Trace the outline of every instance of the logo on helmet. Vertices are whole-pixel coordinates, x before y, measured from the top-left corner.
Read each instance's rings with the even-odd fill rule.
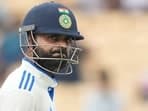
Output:
[[[67,14],[62,14],[59,18],[59,20],[60,26],[66,29],[67,29],[71,28],[72,24],[72,22],[70,16],[66,15]]]
[[[58,8],[59,13],[62,13],[69,14],[69,10],[65,8]]]

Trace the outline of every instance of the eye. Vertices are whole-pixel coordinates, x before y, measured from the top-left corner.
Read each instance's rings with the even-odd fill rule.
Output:
[[[52,40],[54,42],[58,41],[60,39],[58,37],[54,35],[50,35],[49,37],[48,35],[48,39]]]
[[[51,39],[55,41],[59,40],[58,39],[57,37],[53,36],[51,36]]]
[[[72,44],[72,39],[66,38],[65,40],[67,44]]]
[[[65,42],[65,43],[70,45],[71,44],[72,44],[73,39],[72,41],[71,37],[64,36],[58,35],[50,35],[46,37],[48,38],[47,39],[51,41],[52,42],[58,42],[62,41],[60,42]]]

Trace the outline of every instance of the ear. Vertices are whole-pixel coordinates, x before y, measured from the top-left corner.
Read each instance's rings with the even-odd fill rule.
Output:
[[[33,46],[30,45],[32,45],[32,41],[31,36],[28,36],[28,44],[29,44],[28,48],[26,52],[28,56],[32,57],[33,53],[32,55],[33,50],[32,52],[33,49]]]
[[[33,46],[33,41],[31,35],[32,34],[28,32],[27,34],[28,38],[28,43],[29,45],[27,51],[28,56],[32,56],[32,55],[33,50],[32,52],[33,48],[32,44]]]
[[[28,36],[28,41],[31,46],[33,42],[31,36]]]
[[[27,32],[28,39],[29,45],[32,45],[33,42],[32,41],[31,32]]]

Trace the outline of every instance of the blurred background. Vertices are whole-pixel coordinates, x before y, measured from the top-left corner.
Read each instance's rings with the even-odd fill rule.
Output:
[[[81,62],[78,66],[74,66],[75,70],[71,76],[62,77],[58,76],[57,77],[59,84],[56,89],[56,97],[55,95],[57,111],[148,111],[148,0],[54,0],[57,2],[62,3],[66,6],[72,9],[77,19],[77,23],[81,34],[85,36],[85,41],[80,41],[80,45],[83,49],[83,53],[81,55]],[[22,54],[19,48],[19,38],[18,29],[25,15],[31,7],[38,4],[43,2],[47,2],[47,0],[4,0],[0,0],[0,85],[1,85],[10,72],[20,65],[22,56]]]

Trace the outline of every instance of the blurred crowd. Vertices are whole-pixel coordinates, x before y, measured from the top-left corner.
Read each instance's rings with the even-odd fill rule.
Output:
[[[19,13],[11,11],[9,7],[6,5],[9,0],[6,1],[0,0],[0,85],[1,85],[8,73],[12,66],[20,63],[23,56],[20,50],[19,45],[19,36],[18,29],[21,24],[22,19],[22,15],[20,18],[21,9]],[[71,0],[66,2],[66,0],[56,0],[56,1],[65,3],[65,5],[69,6],[73,9],[77,11],[82,15],[99,15],[100,13],[104,13],[108,12],[117,11],[121,13],[134,14],[147,14],[148,12],[148,0]],[[97,71],[98,77],[97,81],[98,80],[96,88],[94,92],[93,91],[89,93],[85,99],[89,100],[85,100],[86,104],[83,104],[85,108],[81,108],[85,111],[99,111],[100,108],[101,110],[102,111],[126,111],[126,109],[124,109],[126,105],[125,104],[124,97],[119,97],[120,93],[114,92],[116,90],[112,89],[112,85],[110,77],[111,75],[107,75],[111,73],[106,72],[106,70],[102,70],[98,72]],[[137,84],[139,84],[136,90],[135,91],[140,100],[144,102],[148,102],[148,76],[142,78],[142,76],[141,75],[142,80]],[[74,74],[69,77],[56,77],[60,80],[69,81],[69,82],[73,81],[80,82],[84,80],[82,79],[80,75],[81,71],[79,66],[74,66],[75,68]],[[81,58],[83,62],[87,60],[88,59],[85,59],[88,53],[91,53],[91,51],[87,50],[84,43],[84,51]],[[87,30],[90,30],[89,26]],[[24,13],[26,12],[21,12]]]
[[[127,12],[127,13],[131,12],[129,13],[142,12],[147,12],[148,10],[148,1],[146,0],[90,0],[92,1],[88,0],[77,0],[77,5],[79,9],[89,13],[89,12],[92,13],[98,13],[102,11],[114,10],[118,10]]]
[[[127,110],[125,104],[125,100],[124,102],[123,98],[124,100],[123,95],[120,94],[118,90],[117,92],[114,86],[114,84],[113,75],[109,72],[111,71],[104,69],[102,69],[97,72],[98,74],[98,80],[96,86],[92,89],[87,92],[84,96],[84,99],[82,103],[83,103],[82,108],[83,111],[125,111]]]
[[[21,56],[22,56],[19,46],[19,39],[18,28],[20,24],[20,20],[14,15],[13,16],[11,12],[7,10],[7,8],[0,5],[1,9],[0,7],[0,63],[1,61],[0,68],[0,73],[2,80],[1,80],[2,82],[5,77],[5,75],[7,71],[11,65],[16,63],[17,62],[21,60]]]

